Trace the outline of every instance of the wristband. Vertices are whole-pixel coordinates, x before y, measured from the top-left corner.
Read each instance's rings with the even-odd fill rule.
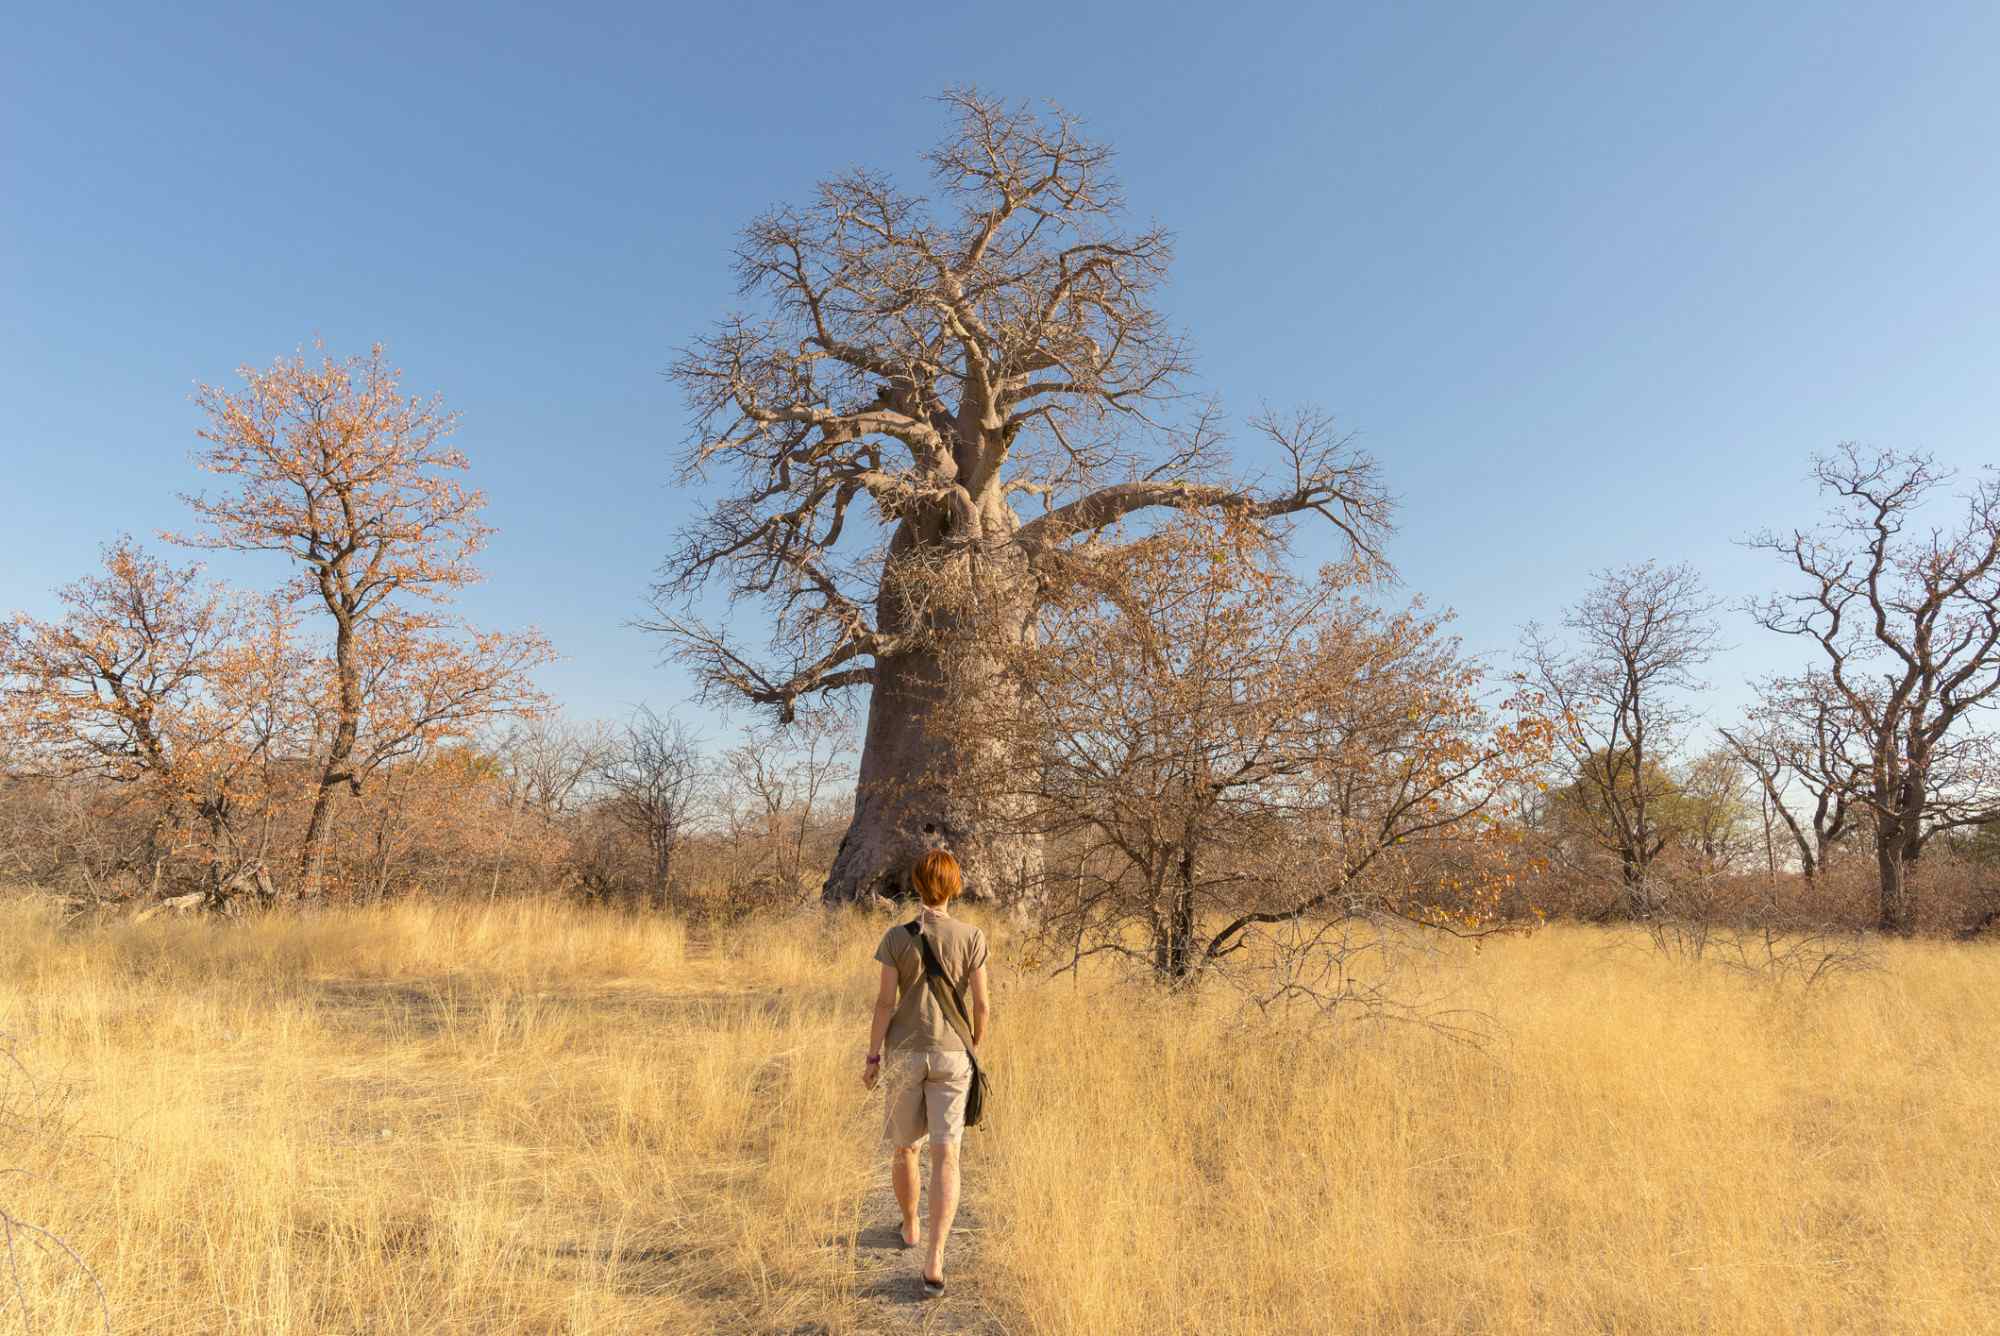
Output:
[[[867,1055],[866,1060],[866,1064],[872,1066],[881,1064],[882,1059],[882,1055],[877,1053]]]

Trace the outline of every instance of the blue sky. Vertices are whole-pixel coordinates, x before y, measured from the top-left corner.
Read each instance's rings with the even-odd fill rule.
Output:
[[[1403,507],[1392,554],[1412,590],[1456,611],[1468,646],[1501,657],[1529,618],[1553,620],[1602,567],[1650,557],[1693,562],[1727,598],[1769,589],[1776,568],[1733,540],[1815,514],[1807,457],[1845,438],[1926,450],[1969,470],[1995,459],[2000,413],[2000,10],[1990,5],[794,6],[16,6],[0,87],[0,607],[47,611],[50,589],[88,570],[103,540],[183,525],[196,418],[189,390],[322,337],[340,352],[383,340],[412,388],[446,396],[500,531],[465,612],[489,625],[539,624],[567,656],[543,680],[580,717],[683,702],[690,684],[633,628],[652,570],[697,499],[671,485],[685,417],[662,372],[679,346],[736,302],[727,262],[736,228],[850,164],[905,173],[945,126],[933,94],[961,81],[1010,97],[1058,99],[1116,147],[1134,215],[1172,228],[1179,256],[1164,306],[1194,340],[1202,381],[1241,420],[1261,406],[1325,405],[1381,460]],[[1712,706],[1725,722],[1747,676],[1798,661],[1733,613]],[[217,559],[217,574],[256,582],[261,567]]]

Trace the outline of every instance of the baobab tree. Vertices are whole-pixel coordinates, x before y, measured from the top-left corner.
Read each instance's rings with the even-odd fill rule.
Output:
[[[895,891],[903,868],[927,844],[953,847],[980,888],[1030,881],[1040,853],[1034,840],[981,830],[956,783],[937,713],[948,693],[1006,702],[1014,689],[1001,662],[957,655],[951,678],[943,670],[957,636],[1025,636],[1049,568],[1098,557],[1121,524],[1176,511],[1227,512],[1246,524],[1271,525],[1304,513],[1329,518],[1353,548],[1374,557],[1390,504],[1371,465],[1317,413],[1257,424],[1271,460],[1257,480],[1230,478],[1212,418],[1168,419],[1190,367],[1184,344],[1152,303],[1171,256],[1162,227],[1128,228],[1109,153],[1058,107],[1039,113],[960,89],[943,95],[957,126],[927,158],[935,190],[923,198],[868,170],[827,179],[804,206],[775,209],[749,224],[737,254],[742,291],[759,305],[692,343],[672,367],[695,421],[683,467],[693,480],[727,475],[733,492],[710,503],[663,564],[652,623],[713,690],[791,718],[801,699],[856,688],[870,693],[853,820],[823,890],[830,902]],[[688,597],[712,584],[765,607],[774,630],[763,650],[689,611]],[[1019,499],[1039,500],[1041,513],[1023,517]]]
[[[1970,489],[1958,522],[1911,531],[1912,522],[1951,475],[1928,456],[1894,451],[1865,452],[1851,443],[1815,460],[1813,476],[1834,501],[1833,515],[1821,529],[1758,534],[1749,545],[1775,554],[1799,576],[1800,589],[1754,602],[1752,612],[1766,628],[1813,642],[1825,657],[1822,670],[1834,704],[1850,720],[1859,774],[1851,797],[1873,821],[1879,881],[1879,927],[1907,934],[1917,923],[1908,872],[1931,836],[2000,817],[1990,786],[1994,768],[1991,739],[1973,731],[1979,714],[2000,702],[2000,479],[1989,475]]]
[[[205,527],[177,541],[204,548],[278,552],[297,564],[293,598],[321,609],[333,625],[332,646],[317,684],[324,729],[316,744],[316,781],[300,855],[300,896],[316,895],[334,797],[343,787],[358,795],[367,776],[391,760],[416,755],[440,738],[465,735],[486,721],[536,712],[543,704],[528,675],[553,654],[538,633],[484,633],[457,626],[438,609],[480,576],[472,560],[491,531],[478,518],[485,497],[457,480],[468,460],[448,443],[456,421],[437,401],[405,397],[378,344],[367,356],[312,362],[302,353],[265,369],[243,367],[239,392],[202,385],[195,398],[209,419],[198,463],[232,485],[220,494],[185,497]]]

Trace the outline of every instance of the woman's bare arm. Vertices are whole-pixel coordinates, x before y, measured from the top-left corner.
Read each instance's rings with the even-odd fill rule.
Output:
[[[898,1002],[899,978],[897,970],[891,965],[882,965],[880,969],[878,991],[874,1009],[868,1050],[869,1054],[880,1054]]]
[[[973,1042],[975,1049],[983,1043],[987,1032],[990,1013],[987,972],[986,966],[982,965],[973,973],[970,983],[970,1004]]]
[[[882,965],[879,978],[878,993],[873,1013],[868,1051],[869,1059],[865,1061],[861,1079],[864,1086],[872,1091],[880,1075],[883,1045],[898,999],[898,976],[894,966]]]

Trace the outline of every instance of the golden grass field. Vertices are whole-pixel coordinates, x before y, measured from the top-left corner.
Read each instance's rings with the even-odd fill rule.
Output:
[[[1837,979],[1809,998],[1653,956],[1630,937],[1564,926],[1445,959],[1435,980],[1492,1017],[1498,1037],[1481,1051],[1408,1026],[1337,1030],[1247,1018],[1224,991],[1168,1002],[1103,977],[1039,982],[995,927],[994,1126],[967,1135],[965,1233],[953,1241],[951,1294],[934,1307],[910,1301],[915,1265],[867,1244],[894,1219],[881,1188],[878,1105],[857,1083],[879,918],[806,914],[694,942],[678,923],[538,904],[465,910],[417,905],[243,924],[167,923],[62,934],[28,907],[0,905],[0,1027],[47,1098],[67,1088],[67,1135],[56,1137],[18,1072],[0,1086],[0,1209],[60,1236],[95,1269],[118,1333],[318,1333],[999,1331],[1012,1333],[1533,1332],[2000,1332],[2000,949],[1894,942],[1876,972]],[[91,1284],[40,1236],[15,1228],[15,1274],[0,1268],[0,1330],[75,1334],[102,1329]]]

